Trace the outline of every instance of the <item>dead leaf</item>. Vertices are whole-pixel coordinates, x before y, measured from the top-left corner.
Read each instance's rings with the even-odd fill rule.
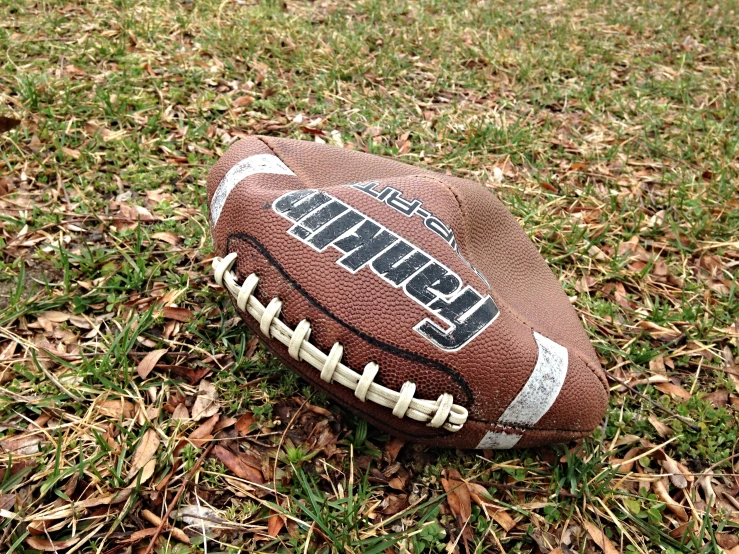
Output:
[[[118,546],[134,544],[146,538],[149,538],[157,533],[157,527],[152,527],[139,530],[132,533],[127,537],[119,539],[117,542]]]
[[[652,372],[664,375],[666,374],[665,360],[663,355],[660,355],[650,360],[649,364],[649,368]]]
[[[634,464],[634,460],[639,454],[641,450],[641,447],[634,447],[629,449],[623,459],[624,460],[613,459],[612,463],[616,468],[620,472],[624,473],[628,473],[632,471]]]
[[[679,398],[683,400],[689,400],[692,396],[690,392],[681,387],[670,382],[666,382],[662,383],[655,384],[655,388],[664,393]]]
[[[219,411],[219,407],[217,403],[217,392],[215,387],[209,380],[204,380],[200,382],[198,395],[191,409],[191,417],[196,421],[213,416]]]
[[[245,435],[249,433],[251,429],[252,424],[254,424],[256,420],[251,412],[245,412],[238,420],[235,424],[235,428],[241,435]]]
[[[220,416],[217,414],[212,416],[204,422],[190,434],[188,438],[195,441],[201,439],[209,437],[218,421]]]
[[[81,154],[78,150],[66,147],[61,147],[61,150],[67,155],[71,157],[76,160],[80,158]]]
[[[728,533],[716,533],[716,541],[720,547],[729,550],[733,549],[739,545],[739,538],[736,534]]]
[[[680,489],[685,489],[688,485],[687,479],[680,466],[676,461],[665,454],[665,459],[660,462],[665,471],[670,474],[670,480],[674,486]]]
[[[489,494],[483,485],[467,482],[466,484],[470,494],[471,500],[480,507],[488,518],[492,518],[497,523],[507,532],[514,528],[516,523],[506,511],[493,503],[492,499],[489,499]]]
[[[470,493],[458,470],[451,469],[446,472],[447,478],[442,478],[441,482],[444,489],[447,494],[447,502],[452,512],[455,516],[460,529],[464,529],[463,537],[468,541],[473,539],[470,527],[466,524],[471,516],[471,500]]]
[[[154,473],[156,468],[156,464],[157,460],[155,458],[151,458],[142,468],[140,477],[137,477],[131,484],[132,488],[137,483],[142,485],[150,479]]]
[[[268,519],[268,528],[267,532],[269,536],[273,537],[277,537],[280,531],[285,523],[285,519],[279,514],[273,511],[272,510],[272,515]]]
[[[264,479],[260,471],[246,463],[238,456],[228,449],[220,445],[216,445],[213,450],[213,454],[230,470],[238,477],[256,483],[263,483]]]
[[[131,495],[134,489],[130,488],[120,490],[112,495],[104,497],[93,497],[70,504],[65,505],[51,511],[44,512],[40,515],[32,515],[27,517],[27,521],[50,521],[68,518],[74,515],[79,516],[80,511],[99,506],[119,504],[126,501]]]
[[[654,415],[649,415],[648,420],[652,425],[655,429],[660,437],[665,438],[672,435],[673,433],[672,429],[661,421]]]
[[[147,464],[153,458],[157,451],[161,441],[158,435],[154,429],[148,429],[144,434],[135,450],[128,475],[128,478],[131,479],[135,477],[140,469],[144,468]]]
[[[665,503],[666,507],[682,521],[688,521],[688,516],[686,510],[671,497],[667,488],[666,479],[660,479],[652,482],[652,489],[660,500]]]
[[[736,391],[739,391],[739,376],[732,351],[730,345],[725,345],[722,351],[722,367],[727,374],[729,375],[734,385]]]
[[[4,116],[0,116],[0,134],[4,133],[20,125],[21,121],[16,119]]]
[[[583,525],[588,533],[588,534],[593,542],[600,547],[604,554],[620,554],[618,550],[611,541],[605,534],[602,529],[589,521],[583,519]]]
[[[135,411],[135,407],[132,403],[121,398],[117,399],[109,399],[99,403],[97,406],[101,414],[118,419],[130,419],[134,417]]]
[[[137,366],[137,372],[142,379],[146,379],[151,371],[152,371],[162,356],[167,353],[168,349],[158,349],[150,352],[141,360]]]
[[[180,243],[182,239],[173,233],[169,232],[158,232],[151,235],[153,239],[162,241],[172,245],[176,246]]]
[[[412,143],[410,140],[404,140],[400,145],[398,151],[398,155],[404,155],[411,151]]]
[[[666,342],[670,342],[679,338],[682,337],[683,333],[677,330],[666,328],[649,321],[642,321],[637,324],[640,328],[647,330],[650,335],[654,338]]]
[[[726,407],[729,402],[729,392],[724,390],[718,390],[708,394],[704,397],[706,401],[710,402],[714,407]]]
[[[176,520],[184,522],[188,526],[194,526],[199,529],[206,528],[223,528],[229,526],[229,521],[219,516],[217,511],[204,505],[188,505],[179,508],[174,512],[173,516]]]
[[[6,452],[19,456],[24,456],[38,453],[40,449],[40,444],[43,439],[43,435],[39,433],[40,434],[22,434],[17,436],[13,436],[5,438],[0,441],[0,449]]]
[[[46,538],[30,536],[26,538],[26,542],[30,547],[43,552],[57,552],[61,550],[69,548],[78,543],[82,539],[82,535],[81,534],[62,541],[51,541]]]
[[[408,495],[404,494],[387,494],[380,505],[381,511],[384,515],[394,515],[401,512],[409,507]]]
[[[396,459],[400,451],[405,444],[405,441],[396,437],[392,437],[386,444],[383,451],[383,459],[389,463],[393,463]]]
[[[177,405],[172,414],[172,419],[179,420],[184,420],[189,419],[189,413],[187,408],[184,403],[182,403]]]
[[[244,359],[252,359],[252,357],[255,353],[259,343],[259,340],[257,336],[254,336],[247,342],[244,354]]]
[[[186,323],[192,321],[195,317],[192,311],[186,308],[167,307],[163,308],[163,312],[164,318]]]
[[[10,494],[0,495],[0,510],[13,511],[15,506],[16,500],[16,496],[15,492]]]
[[[132,206],[125,204],[120,204],[120,214],[131,221],[140,221],[144,222],[149,221],[157,221],[159,218],[151,214],[145,207],[136,205]]]
[[[254,101],[254,97],[247,95],[234,99],[233,103],[233,107],[243,107],[251,105]]]

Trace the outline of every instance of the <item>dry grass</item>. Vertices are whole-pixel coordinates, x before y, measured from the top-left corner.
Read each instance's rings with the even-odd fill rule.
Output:
[[[104,0],[92,4],[19,0],[0,4],[0,522],[0,543],[6,552],[144,553],[150,545],[158,552],[330,552],[739,553],[738,369],[739,163],[739,9],[735,2],[582,2],[471,3],[451,0],[331,2],[152,1]],[[612,404],[603,427],[584,443],[534,451],[458,452],[401,444],[332,405],[280,366],[239,324],[230,305],[208,275],[210,244],[203,204],[206,170],[235,138],[255,133],[316,140],[393,157],[467,177],[494,188],[551,263],[582,317],[612,382]]]

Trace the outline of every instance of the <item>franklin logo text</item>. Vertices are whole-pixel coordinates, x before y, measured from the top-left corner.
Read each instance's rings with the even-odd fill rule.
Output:
[[[428,310],[438,321],[426,318],[414,326],[414,330],[437,347],[446,351],[459,350],[485,330],[499,315],[498,307],[489,295],[482,295],[469,285],[465,285],[459,276],[430,255],[367,216],[327,193],[314,190],[298,190],[285,193],[272,204],[274,212],[294,223],[287,233],[319,252],[324,252],[330,245],[343,255],[335,262],[352,274],[367,267],[391,286],[402,289],[407,296]]]

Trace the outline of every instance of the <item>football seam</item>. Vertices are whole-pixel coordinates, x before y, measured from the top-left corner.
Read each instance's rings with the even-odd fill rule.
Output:
[[[277,269],[290,286],[296,290],[305,300],[328,317],[363,340],[380,348],[389,353],[411,361],[422,362],[429,362],[437,368],[445,373],[437,364],[447,369],[452,373],[446,373],[452,378],[456,377],[462,380],[461,384],[454,379],[462,389],[468,387],[467,383],[456,371],[433,360],[428,359],[412,352],[405,351],[384,343],[355,328],[337,317],[305,291],[271,254],[266,247],[254,237],[246,233],[233,233],[228,236],[226,246],[226,252],[231,253],[231,240],[235,239],[247,242],[263,256],[271,266]],[[482,424],[496,430],[518,431],[525,432],[530,430],[539,431],[547,431],[567,433],[587,433],[591,430],[564,428],[539,427],[535,425],[508,425],[493,421],[477,419],[469,417],[466,421]],[[239,279],[243,281],[244,273],[236,266],[236,273]],[[398,350],[399,352],[392,352],[384,347]],[[288,322],[287,315],[283,313],[283,319]],[[474,396],[470,390],[470,395],[474,404]],[[314,379],[308,377],[308,379],[317,383]]]
[[[310,295],[303,288],[271,254],[267,248],[256,238],[246,233],[233,233],[228,236],[226,243],[226,254],[231,252],[231,240],[233,239],[245,241],[258,251],[267,261],[271,265],[278,270],[291,287],[313,306],[332,320],[356,336],[390,354],[412,362],[419,363],[425,366],[430,366],[445,374],[459,386],[467,397],[466,402],[459,402],[465,407],[473,405],[475,401],[475,396],[465,379],[454,369],[433,359],[427,358],[416,353],[393,346],[367,334],[344,321],[329,310]],[[239,278],[243,280],[244,276],[237,266],[236,271]]]
[[[462,218],[465,223],[465,233],[464,237],[466,254],[471,259],[475,259],[467,243],[468,238],[467,217],[461,201],[454,189],[436,175],[433,175],[433,179],[446,188],[453,196],[462,214]],[[603,388],[607,396],[608,390],[607,385],[603,382],[604,378],[600,375],[603,371],[591,365],[591,363],[583,357],[579,351],[571,346],[567,346],[563,345],[579,359],[593,374]],[[503,307],[518,321],[533,332],[536,331],[533,326],[522,318],[508,303],[503,301],[498,297],[495,302]],[[492,294],[492,289],[489,289]]]

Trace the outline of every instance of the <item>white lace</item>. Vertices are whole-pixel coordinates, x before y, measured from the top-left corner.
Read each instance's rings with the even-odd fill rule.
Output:
[[[436,401],[414,398],[416,385],[409,381],[404,383],[399,392],[377,384],[374,380],[380,369],[377,363],[369,361],[360,375],[342,363],[343,347],[339,342],[335,343],[327,355],[310,342],[311,325],[305,318],[292,331],[279,317],[283,303],[275,297],[265,307],[252,295],[260,279],[254,273],[250,274],[239,287],[235,273],[230,270],[237,258],[237,253],[232,252],[224,258],[216,257],[212,262],[216,282],[227,289],[236,300],[237,307],[257,320],[264,335],[277,340],[287,346],[289,355],[294,359],[306,362],[320,371],[320,378],[329,383],[335,382],[351,389],[359,400],[372,402],[391,409],[393,414],[398,418],[408,417],[436,428],[442,427],[448,431],[455,432],[461,429],[469,415],[465,408],[454,403],[454,397],[449,393],[444,393]]]

